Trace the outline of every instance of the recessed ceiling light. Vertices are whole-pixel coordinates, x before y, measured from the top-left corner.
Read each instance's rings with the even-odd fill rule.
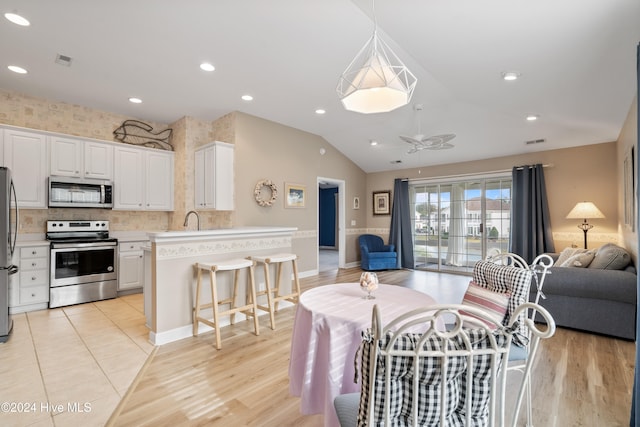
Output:
[[[215,68],[212,64],[208,63],[203,63],[199,65],[202,70],[210,72],[215,70]]]
[[[327,112],[323,109],[316,109],[315,112],[316,114],[321,115],[325,114]]]
[[[371,146],[375,146],[378,145],[378,142],[374,140],[370,140],[370,144]]]
[[[526,117],[527,122],[528,121],[535,121],[539,119],[539,115],[535,115],[532,114],[528,115]]]
[[[7,68],[12,71],[19,74],[26,74],[27,72],[27,70],[21,67],[13,65],[9,65]]]
[[[143,102],[142,101],[140,98],[133,97],[129,98],[129,100],[131,103],[139,104]]]
[[[25,18],[17,14],[13,13],[5,13],[4,15],[6,19],[15,24],[22,26],[29,26],[30,22]]]
[[[253,100],[253,96],[249,95],[243,95],[242,98],[244,101],[251,101]]]
[[[508,81],[512,81],[517,80],[520,76],[521,74],[517,72],[503,72],[502,75],[503,80]]]

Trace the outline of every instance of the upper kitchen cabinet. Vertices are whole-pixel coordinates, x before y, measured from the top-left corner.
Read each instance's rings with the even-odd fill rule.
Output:
[[[222,142],[216,141],[198,148],[195,152],[195,208],[200,209],[234,210],[234,145]]]
[[[114,147],[114,209],[129,210],[148,210],[169,211],[173,210],[173,188],[174,152],[155,149],[147,149],[124,145]]]
[[[47,149],[47,139],[46,135],[10,129],[3,129],[3,165],[10,169],[16,190],[18,206],[22,208],[46,208],[47,194],[46,182],[48,174]]]
[[[96,141],[86,141],[78,139],[59,137],[55,136],[51,138],[51,150],[50,161],[51,175],[94,179],[109,180],[113,180],[113,145]]]

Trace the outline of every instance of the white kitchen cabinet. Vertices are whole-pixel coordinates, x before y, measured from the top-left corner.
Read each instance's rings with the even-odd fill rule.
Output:
[[[47,135],[10,129],[3,129],[3,165],[10,169],[16,190],[18,204],[20,208],[47,208],[47,190],[46,181],[48,176],[47,145]]]
[[[196,209],[234,210],[234,145],[222,142],[216,141],[198,148],[195,152],[195,205]]]
[[[174,165],[174,160],[173,153],[165,151],[156,150],[146,152],[145,167],[145,177],[146,189],[145,198],[147,210],[157,210],[168,211],[173,210]]]
[[[137,289],[142,289],[144,277],[143,246],[149,241],[131,241],[129,242],[120,242],[118,246],[119,247],[118,264],[118,291]]]
[[[80,139],[68,138],[53,136],[51,138],[50,165],[51,175],[74,177],[92,179],[111,180],[113,177],[113,147],[111,144],[94,141],[85,141]]]
[[[14,255],[14,261],[18,266],[17,281],[12,277],[9,290],[9,305],[11,313],[16,313],[44,309],[48,308],[49,296],[49,245],[28,246],[24,246],[16,249],[17,260]]]
[[[114,209],[129,210],[151,210],[168,211],[173,210],[173,190],[174,182],[173,177],[174,159],[173,152],[124,146],[114,148],[115,157],[114,178]]]

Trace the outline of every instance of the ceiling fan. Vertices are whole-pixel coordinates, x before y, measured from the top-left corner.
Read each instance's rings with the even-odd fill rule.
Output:
[[[449,141],[455,138],[456,134],[445,134],[430,136],[426,136],[421,133],[420,120],[418,117],[418,133],[413,136],[399,135],[400,139],[414,146],[407,152],[410,154],[426,149],[433,150],[449,149],[454,147]],[[417,104],[413,107],[415,111],[422,111],[423,107],[422,104]]]

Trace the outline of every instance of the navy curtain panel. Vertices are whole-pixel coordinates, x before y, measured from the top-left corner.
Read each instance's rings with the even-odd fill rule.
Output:
[[[639,395],[637,388],[640,384],[640,349],[637,347],[640,340],[640,317],[636,316],[636,356],[634,382],[632,400],[630,422],[630,426],[640,426],[640,414],[637,409],[640,406]],[[640,103],[640,43],[637,48],[637,102]],[[635,151],[636,155],[635,164],[636,169],[635,176],[638,177],[638,165],[640,161],[640,135],[639,133]],[[637,113],[636,130],[640,121],[640,108],[637,108]],[[637,185],[636,192],[636,204],[640,197],[640,192]],[[640,224],[637,217],[636,218],[636,230],[640,230]],[[637,294],[637,306],[640,306],[640,291]],[[640,212],[640,206],[636,206],[636,215]],[[638,277],[638,287],[640,290],[640,274]],[[637,249],[640,255],[640,240]]]
[[[512,171],[512,187],[513,185],[510,242],[510,252],[518,254],[530,264],[536,256],[542,253],[555,251],[552,235],[543,169],[541,164],[514,167]]]
[[[395,179],[394,184],[393,200],[389,240],[389,244],[394,244],[397,252],[397,268],[405,268],[414,269],[414,259],[409,197],[408,180],[404,179]]]

